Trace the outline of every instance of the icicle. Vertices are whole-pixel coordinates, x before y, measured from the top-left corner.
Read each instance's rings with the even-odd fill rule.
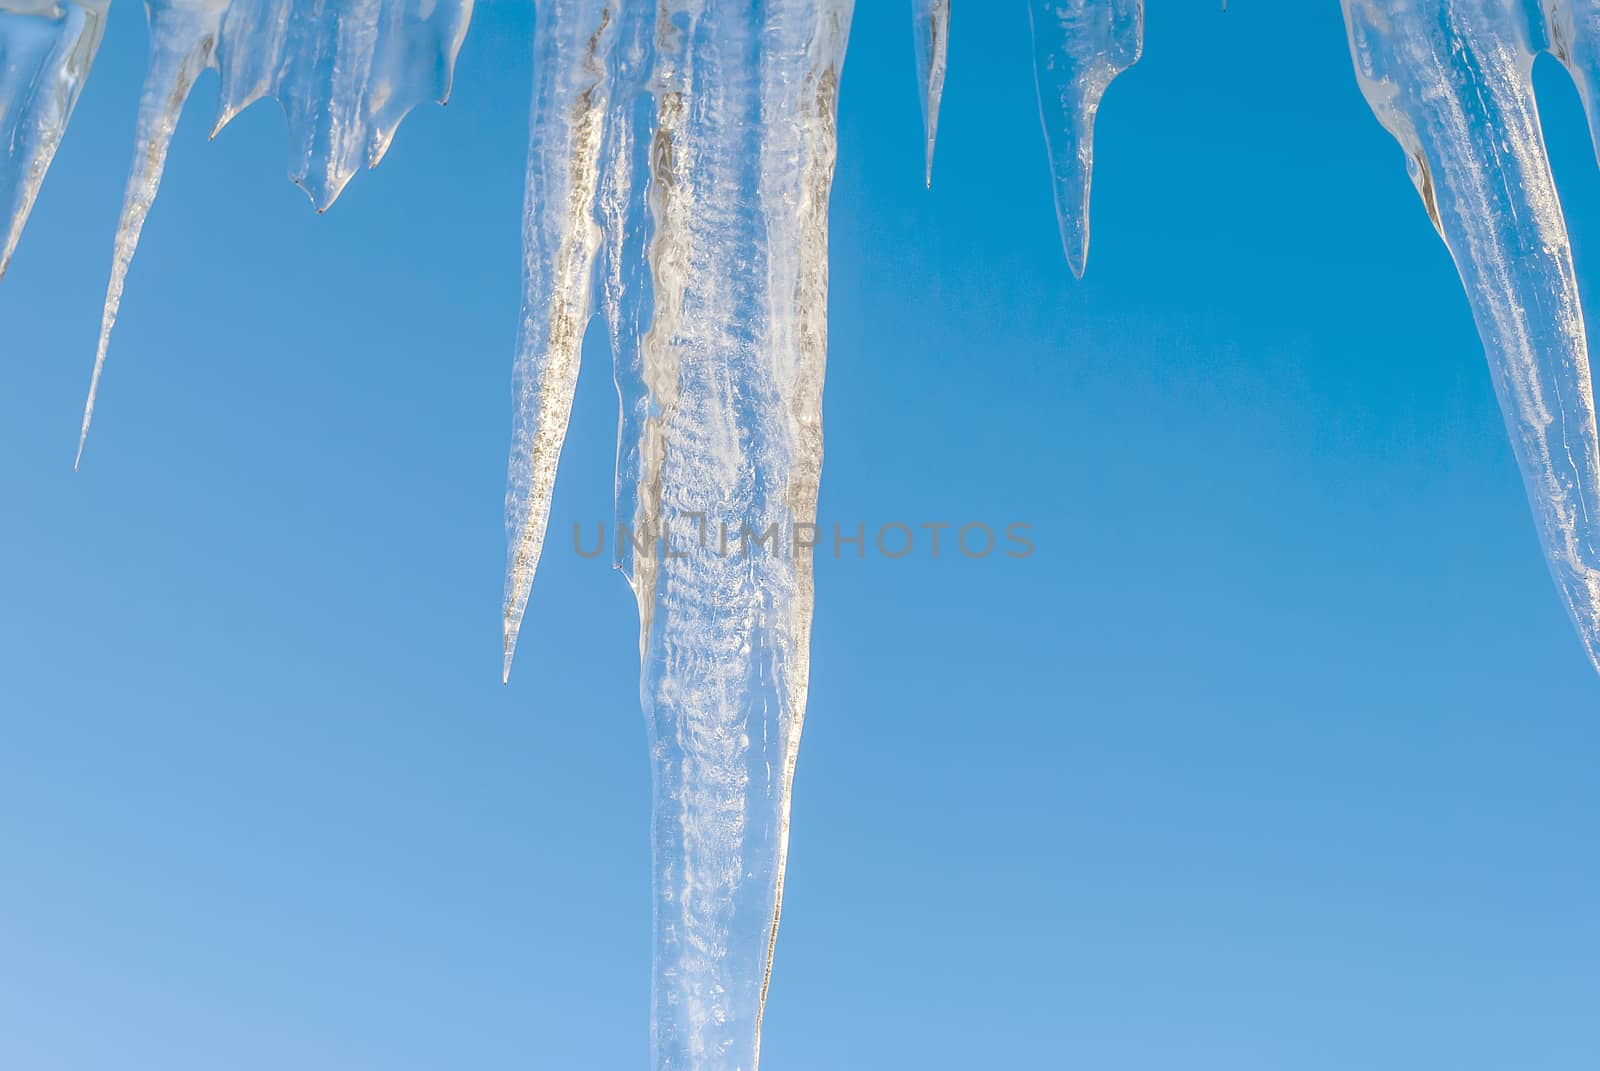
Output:
[[[570,415],[585,331],[591,315],[592,271],[601,236],[594,217],[610,89],[607,67],[617,38],[617,0],[543,0],[535,11],[535,72],[524,220],[524,294],[515,365],[515,418],[507,500],[508,567],[503,620],[503,679],[508,679],[520,625],[542,549],[557,466]]]
[[[655,948],[652,1036],[655,1066],[663,1071],[754,1071],[786,863],[792,780],[805,706],[813,585],[810,559],[821,461],[821,394],[826,345],[827,207],[834,162],[835,106],[852,5],[848,0],[774,0],[748,5],[661,0],[655,11],[622,3],[615,48],[596,32],[599,4],[542,7],[526,236],[528,284],[517,374],[517,424],[508,508],[507,638],[513,640],[548,517],[549,481],[569,414],[595,255],[604,249],[603,289],[621,405],[616,544],[640,607],[643,700],[654,772]],[[606,227],[603,242],[593,234],[596,214]]]
[[[1102,96],[1113,79],[1134,64],[1141,56],[1143,32],[1143,0],[1028,0],[1034,38],[1036,83],[1055,186],[1056,209],[1064,250],[1074,274],[1081,278],[1085,269],[1089,242],[1089,202],[1092,174],[1094,120]]]
[[[919,85],[926,142],[926,182],[930,187],[940,104],[947,65],[950,0],[913,0],[914,39],[919,76]]]
[[[637,592],[640,562],[632,555],[638,510],[637,493],[641,483],[652,392],[646,386],[640,343],[652,314],[651,272],[655,230],[652,217],[656,190],[648,180],[652,170],[651,157],[660,147],[656,142],[656,101],[654,96],[656,11],[647,4],[625,5],[616,72],[615,114],[608,126],[599,206],[605,234],[604,310],[611,341],[614,381],[620,405],[614,499],[615,562]]]
[[[814,523],[821,456],[821,389],[825,354],[827,201],[834,160],[834,112],[851,4],[793,0],[764,4],[755,26],[739,12],[676,5],[658,40],[658,116],[653,153],[652,323],[641,340],[643,379],[650,394],[637,491],[637,527],[663,543],[655,554],[635,555],[644,653],[643,695],[655,769],[653,829],[656,873],[655,1066],[676,1071],[754,1069],[786,865],[792,781],[805,705],[813,585],[807,543]]]
[[[247,105],[269,94],[281,100],[290,124],[292,180],[305,189],[320,213],[332,204],[360,164],[377,166],[402,119],[416,104],[431,96],[443,103],[448,94],[453,65],[469,20],[474,0],[196,0],[148,0],[152,51],[140,108],[136,155],[126,190],[75,465],[81,460],[127,275],[162,176],[168,146],[196,77],[209,66],[221,69],[222,105],[213,135]]]
[[[222,104],[213,134],[252,102],[270,94],[281,102],[289,122],[292,180],[306,190],[319,212],[328,209],[360,166],[377,166],[403,117],[429,97],[443,103],[448,97],[453,65],[469,22],[474,0],[235,0],[225,23],[221,44]]]
[[[100,44],[109,0],[0,0],[0,143],[6,151],[0,162],[0,278],[4,275]]]
[[[1358,80],[1377,117],[1400,143],[1431,220],[1452,253],[1474,312],[1506,423],[1554,578],[1590,655],[1600,669],[1600,453],[1586,338],[1567,231],[1547,159],[1533,95],[1531,73],[1537,47],[1523,13],[1501,0],[1344,0],[1346,23]]]
[[[1545,32],[1544,46],[1568,69],[1580,93],[1597,153],[1600,157],[1600,6],[1581,0],[1543,0]]]
[[[126,277],[146,218],[158,190],[170,142],[184,104],[197,77],[213,63],[214,51],[228,0],[168,0],[150,6],[150,62],[140,103],[136,155],[125,192],[93,372],[81,428],[75,467],[81,462],[111,333],[117,315]]]

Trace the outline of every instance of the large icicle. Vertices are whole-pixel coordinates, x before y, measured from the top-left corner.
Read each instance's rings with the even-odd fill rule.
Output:
[[[1089,203],[1092,174],[1094,121],[1101,99],[1110,82],[1140,59],[1143,40],[1143,0],[1028,0],[1034,40],[1036,82],[1055,189],[1056,209],[1064,250],[1074,274],[1081,278],[1085,269],[1089,242]]]
[[[949,25],[951,0],[912,0],[915,51],[919,76],[919,86],[925,134],[926,182],[930,187],[940,105],[947,66]]]
[[[534,86],[523,227],[524,293],[514,368],[514,430],[507,499],[508,566],[503,613],[503,678],[508,680],[520,625],[543,545],[558,461],[570,416],[585,331],[591,315],[592,272],[601,237],[595,214],[611,81],[607,71],[618,34],[618,0],[544,0],[536,7]]]
[[[1536,52],[1549,42],[1544,25],[1530,23],[1521,5],[1494,0],[1344,0],[1346,23],[1359,83],[1378,118],[1402,145],[1413,182],[1459,269],[1484,345],[1493,380],[1553,575],[1592,660],[1600,669],[1600,453],[1586,338],[1568,235],[1546,154],[1532,90],[1531,74]],[[1574,21],[1550,23],[1562,34],[1562,52],[1593,55],[1593,18],[1586,32],[1573,36]],[[1568,4],[1549,0],[1547,8],[1558,17]]]
[[[4,275],[46,173],[76,103],[102,37],[109,0],[0,0],[0,143],[5,150],[0,162],[0,278]]]
[[[655,922],[652,1047],[660,1071],[754,1071],[787,855],[791,787],[806,696],[813,584],[810,558],[821,460],[821,394],[826,345],[827,209],[834,162],[835,110],[851,0],[769,0],[752,4],[661,0],[654,11],[622,3],[616,44],[601,72],[600,5],[569,4],[553,22],[541,21],[526,237],[529,287],[519,350],[516,435],[508,509],[507,636],[514,637],[548,514],[549,477],[566,424],[596,252],[605,249],[603,285],[620,397],[617,552],[637,595],[641,618],[642,694],[652,759]],[[607,232],[601,242],[591,234],[597,216]],[[609,105],[604,125],[590,112]]]
[[[319,212],[328,209],[360,165],[377,166],[403,117],[425,98],[447,99],[454,62],[471,16],[472,0],[200,0],[148,0],[151,40],[150,61],[140,106],[136,151],[119,224],[95,361],[80,434],[77,459],[81,459],[127,274],[162,176],[168,146],[195,80],[208,66],[221,69],[222,106],[213,134],[251,103],[267,95],[276,96],[287,114],[291,145],[290,179],[305,189]]]
[[[645,647],[643,694],[655,771],[653,832],[656,888],[655,1066],[673,1071],[754,1071],[783,886],[793,774],[805,704],[813,588],[809,552],[790,549],[815,520],[821,453],[821,393],[826,334],[827,206],[834,159],[834,110],[851,6],[847,0],[786,0],[758,5],[765,22],[713,5],[695,19],[682,9],[662,50],[661,105],[655,152],[654,321],[641,342],[646,379],[654,400],[638,500],[640,519],[677,542],[636,575]],[[753,541],[772,532],[769,549]]]

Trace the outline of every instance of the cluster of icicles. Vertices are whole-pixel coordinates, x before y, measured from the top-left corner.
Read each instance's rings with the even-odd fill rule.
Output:
[[[814,520],[822,456],[821,397],[826,351],[827,207],[835,154],[835,110],[853,0],[537,0],[533,24],[535,68],[524,231],[524,292],[515,363],[515,425],[507,508],[509,551],[504,623],[506,674],[542,545],[586,327],[596,314],[608,323],[621,406],[616,502],[618,529],[638,533],[619,561],[637,597],[641,622],[642,688],[653,769],[655,960],[652,1031],[655,1067],[680,1071],[754,1071],[783,881],[793,771],[806,700],[813,576],[803,553],[659,554],[649,542],[676,518],[731,518],[764,534]],[[1553,575],[1592,659],[1600,662],[1600,456],[1584,327],[1566,229],[1544,149],[1530,81],[1535,56],[1548,51],[1569,68],[1599,135],[1600,2],[1579,0],[1342,0],[1359,82],[1374,111],[1404,147],[1412,177],[1465,282]],[[272,95],[288,113],[293,179],[325,210],[360,166],[378,163],[406,112],[426,98],[444,100],[473,0],[149,0],[150,60],[84,424],[85,435],[123,285],[185,99],[206,67],[220,71],[219,128],[253,101]],[[1,275],[97,53],[109,0],[0,0]],[[1029,0],[1039,95],[1065,253],[1079,275],[1087,254],[1093,120],[1104,91],[1142,52],[1142,0]],[[931,175],[952,0],[911,0]]]

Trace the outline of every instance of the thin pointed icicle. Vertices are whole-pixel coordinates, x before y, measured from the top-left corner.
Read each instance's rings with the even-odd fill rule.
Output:
[[[0,160],[0,279],[5,274],[29,214],[76,103],[101,40],[109,0],[0,0],[0,147],[5,148]]]
[[[1375,114],[1404,148],[1411,177],[1458,268],[1473,310],[1502,410],[1551,571],[1592,662],[1600,669],[1600,451],[1586,338],[1568,235],[1549,166],[1532,90],[1531,73],[1537,44],[1528,38],[1529,23],[1502,0],[1344,0],[1346,23],[1358,81]]]
[[[141,101],[136,154],[119,225],[95,363],[77,450],[81,460],[127,272],[159,185],[170,139],[195,79],[208,65],[220,68],[223,100],[214,133],[248,104],[269,95],[279,98],[287,115],[291,142],[291,178],[305,189],[319,212],[328,209],[359,166],[377,166],[401,121],[416,104],[430,97],[442,102],[448,94],[454,64],[472,12],[472,0],[204,0],[148,0],[152,44],[150,65]]]
[[[1028,0],[1034,40],[1036,83],[1054,182],[1057,215],[1064,250],[1074,274],[1081,279],[1086,266],[1089,241],[1089,206],[1092,175],[1094,122],[1101,99],[1110,82],[1140,59],[1143,41],[1143,0]]]
[[[793,786],[809,688],[809,647],[814,605],[814,572],[809,550],[798,550],[802,528],[815,536],[823,451],[822,403],[827,354],[829,261],[828,240],[829,200],[837,153],[836,112],[853,0],[823,2],[808,21],[796,18],[764,73],[764,125],[771,129],[763,152],[762,195],[770,253],[768,302],[771,313],[768,340],[785,431],[782,438],[787,454],[787,471],[776,485],[781,494],[780,516],[789,520],[791,571],[768,597],[772,608],[773,689],[784,721],[780,734],[784,760],[776,779],[776,836],[772,911],[758,1008],[756,1049],[770,984],[787,867]]]
[[[536,7],[535,73],[524,221],[524,297],[517,345],[514,391],[515,419],[507,498],[508,565],[503,614],[503,680],[508,680],[520,625],[542,549],[559,458],[571,411],[585,330],[591,316],[592,274],[601,235],[594,216],[610,87],[606,69],[616,38],[616,0],[545,0]]]
[[[926,182],[930,188],[940,105],[947,66],[949,24],[951,0],[913,0],[913,23],[921,105],[924,122],[926,159]]]
[[[634,554],[634,586],[640,605],[644,703],[654,773],[655,957],[652,1045],[657,1071],[755,1071],[784,881],[794,771],[806,701],[813,588],[808,545],[814,527],[821,459],[821,395],[826,346],[827,208],[834,161],[836,101],[852,6],[849,0],[771,0],[746,8],[668,0],[657,25],[656,127],[651,140],[651,324],[639,341],[641,378],[649,396],[639,442],[635,521],[651,543]]]
[[[214,51],[228,0],[167,0],[150,5],[150,62],[140,101],[136,155],[125,192],[95,359],[74,466],[81,462],[110,340],[128,272],[142,229],[159,187],[171,139],[195,80],[214,62]]]

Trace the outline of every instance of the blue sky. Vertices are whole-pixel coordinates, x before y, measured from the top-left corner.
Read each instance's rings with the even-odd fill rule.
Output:
[[[1101,111],[1089,276],[1075,283],[1058,249],[1021,4],[956,12],[933,191],[925,191],[906,4],[862,2],[846,67],[833,215],[833,290],[823,522],[1029,522],[1038,549],[1028,560],[823,560],[791,867],[762,1065],[770,1070],[1019,1067],[1119,1069],[1570,1071],[1600,1059],[1600,864],[1596,860],[1600,688],[1549,584],[1463,294],[1389,140],[1355,88],[1336,5],[1152,3],[1144,61],[1113,86]],[[33,1071],[642,1067],[647,1057],[648,793],[632,595],[604,564],[576,558],[562,533],[609,516],[616,406],[603,346],[589,351],[551,528],[510,687],[498,683],[502,520],[529,60],[521,5],[489,2],[466,39],[452,105],[414,114],[387,159],[320,219],[285,180],[282,117],[259,105],[207,144],[214,80],[196,90],[132,275],[82,473],[70,469],[132,129],[144,38],[137,4],[116,6],[107,43],[0,296],[0,558],[0,1063]],[[1582,272],[1600,279],[1600,181],[1572,87],[1553,63],[1540,68],[1544,117]]]

